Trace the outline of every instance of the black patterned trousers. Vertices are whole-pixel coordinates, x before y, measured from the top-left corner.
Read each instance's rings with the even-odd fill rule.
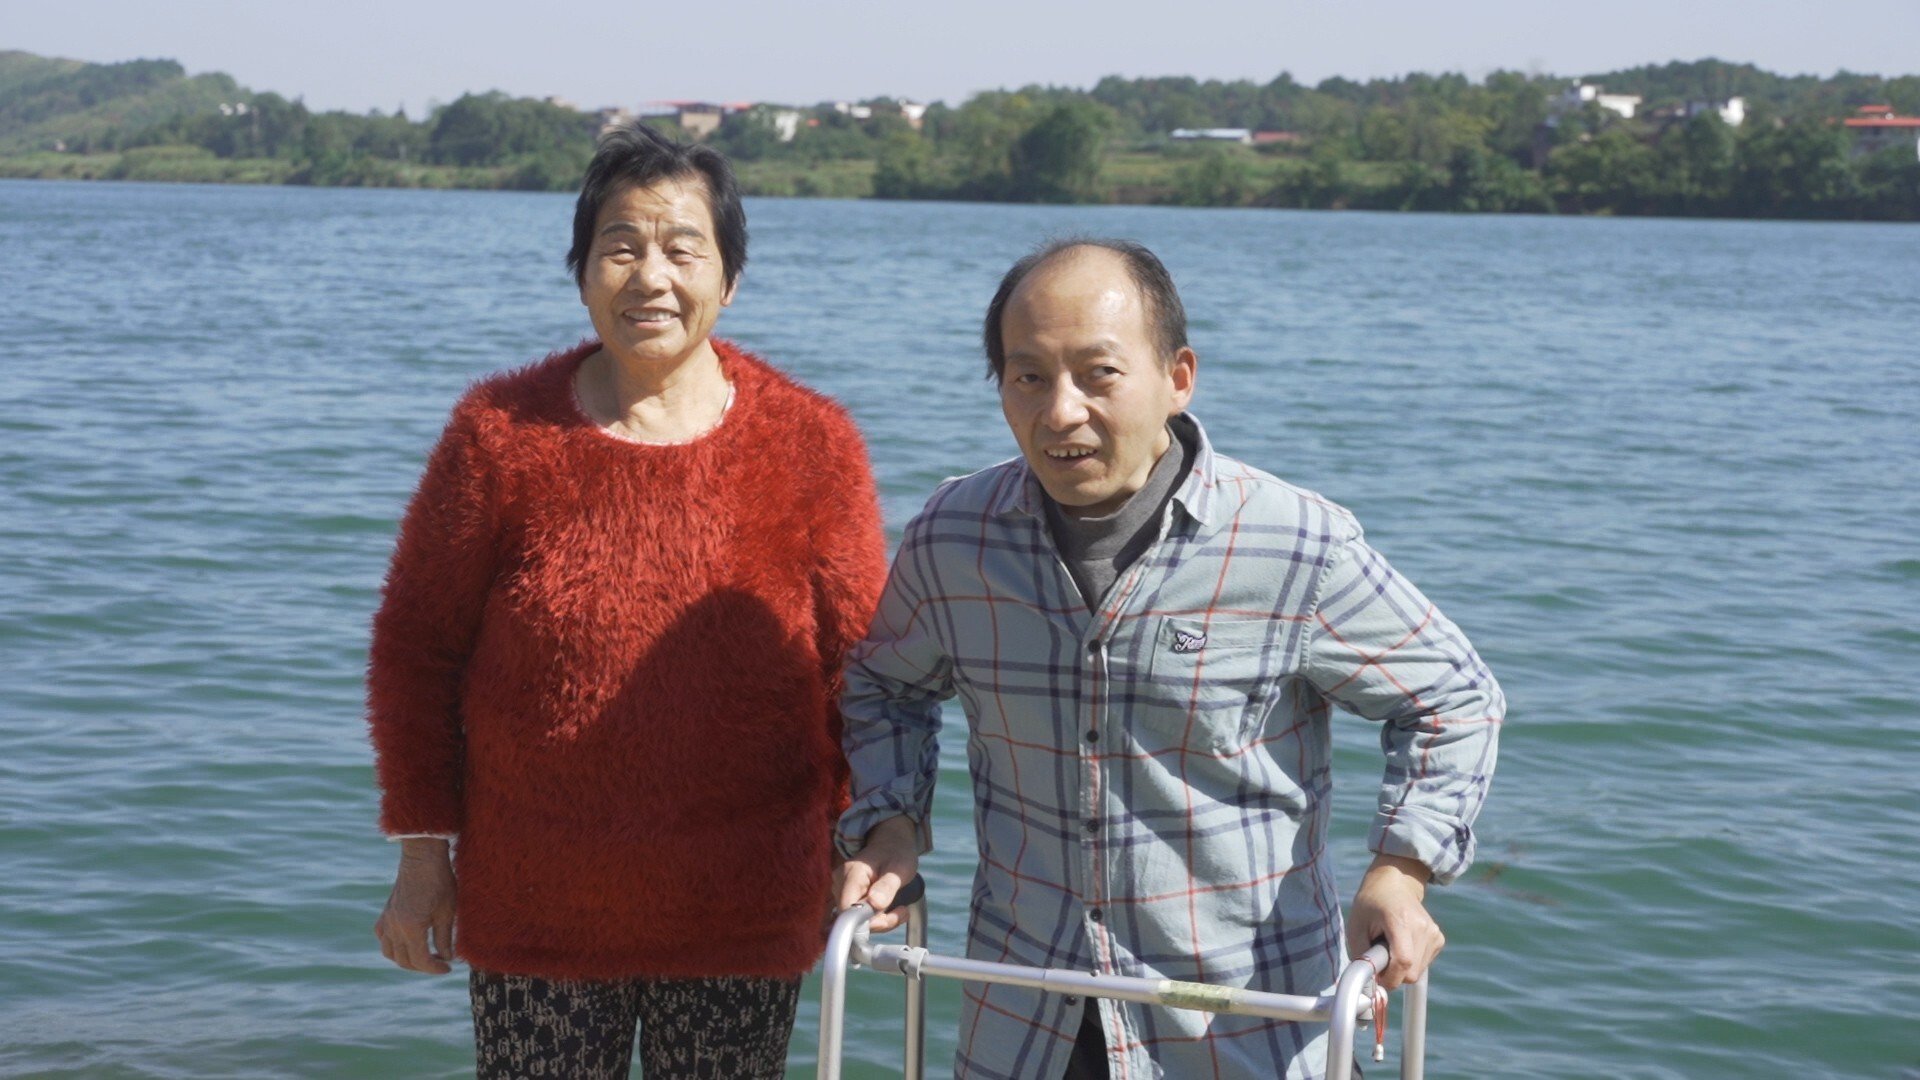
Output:
[[[648,1080],[779,1080],[784,1077],[786,1053],[798,1002],[801,979],[742,977],[600,981],[551,980],[528,976],[490,973],[474,969],[469,980],[475,1031],[477,1076],[482,1080],[605,1078],[629,1076],[636,1024],[639,1028],[642,1075]]]

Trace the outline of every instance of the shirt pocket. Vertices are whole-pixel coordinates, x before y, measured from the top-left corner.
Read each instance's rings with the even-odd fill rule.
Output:
[[[1142,727],[1158,734],[1163,745],[1212,751],[1238,747],[1246,719],[1264,698],[1266,685],[1272,682],[1267,664],[1273,626],[1269,620],[1205,620],[1163,616],[1154,632],[1144,686],[1135,697]]]

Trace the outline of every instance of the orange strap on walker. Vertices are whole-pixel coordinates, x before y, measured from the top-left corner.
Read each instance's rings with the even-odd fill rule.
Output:
[[[1377,1063],[1383,1062],[1385,1058],[1384,1046],[1388,1021],[1389,996],[1387,991],[1379,986],[1376,981],[1372,994],[1372,1007],[1375,1042],[1371,1059]],[[1382,974],[1380,967],[1369,960],[1369,966],[1374,968],[1376,980]]]

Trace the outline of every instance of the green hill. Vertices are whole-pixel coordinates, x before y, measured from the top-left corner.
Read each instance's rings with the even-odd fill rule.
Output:
[[[19,51],[0,52],[0,152],[14,153],[51,150],[62,144],[70,151],[93,152],[122,149],[151,142],[150,132],[186,118],[216,113],[221,104],[250,100],[252,95],[224,73],[190,76],[173,60],[138,60],[106,65],[43,57]]]
[[[9,100],[18,87],[51,77],[68,74],[89,66],[85,62],[43,57],[18,50],[0,50],[0,94]]]

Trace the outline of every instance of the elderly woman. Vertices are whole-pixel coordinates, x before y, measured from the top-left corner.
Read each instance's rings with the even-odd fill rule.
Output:
[[[602,138],[578,198],[568,261],[598,339],[478,383],[457,403],[404,518],[373,632],[368,701],[386,833],[403,845],[395,886],[375,928],[384,954],[403,969],[444,974],[455,954],[469,962],[479,1075],[627,1076],[637,1022],[647,1077],[781,1077],[802,975],[818,957],[829,896],[831,827],[845,800],[835,687],[843,651],[862,634],[886,570],[876,499],[862,441],[843,409],[709,331],[734,297],[746,256],[745,214],[726,159],[635,126]]]

